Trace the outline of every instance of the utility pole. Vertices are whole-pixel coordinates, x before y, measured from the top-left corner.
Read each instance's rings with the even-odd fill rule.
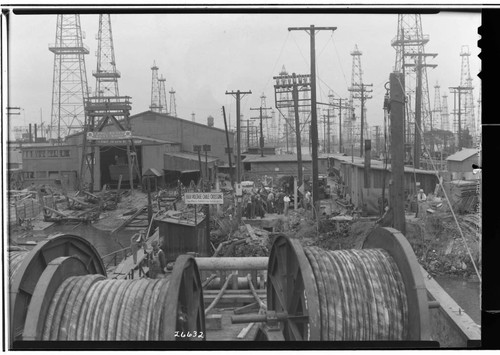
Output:
[[[299,107],[308,105],[308,100],[299,98],[299,91],[303,92],[310,90],[310,75],[298,75],[294,73],[291,75],[283,74],[272,79],[276,79],[275,90],[275,98],[276,106],[281,113],[281,108],[290,108],[293,104],[295,123],[296,144],[298,171],[298,182],[302,187],[303,181],[303,175],[301,147],[301,126],[299,116]],[[286,125],[287,133],[287,151],[288,149],[288,122],[286,118],[287,126]],[[292,96],[292,104],[288,98],[288,94],[290,94],[290,89]]]
[[[234,192],[235,185],[234,187],[234,176],[232,168],[232,161],[231,156],[233,152],[232,148],[230,147],[229,134],[228,128],[225,111],[225,107],[224,106],[222,107],[226,136],[226,140],[227,146],[226,151],[228,155],[229,169],[230,172],[231,186]]]
[[[241,138],[240,134],[241,130],[240,104],[241,98],[248,94],[252,93],[250,90],[245,92],[238,90],[236,91],[229,91],[231,92],[226,91],[225,95],[233,95],[236,100],[236,119],[237,127],[236,131],[237,137],[237,152],[236,171],[237,183],[240,187],[241,179]],[[237,218],[238,224],[241,220],[241,198],[237,198]]]
[[[458,123],[457,129],[458,135],[458,150],[459,152],[462,148],[462,134],[461,113],[461,100],[462,92],[466,90],[466,92],[470,90],[470,87],[459,86],[457,87],[450,87],[454,96],[455,104],[456,102],[456,95],[458,92],[458,111],[455,106],[454,113],[454,115],[458,114],[458,119],[457,123]]]
[[[269,107],[262,107],[262,106],[258,108],[250,108],[250,110],[257,110],[261,111],[259,117],[251,117],[251,119],[260,119],[260,137],[259,144],[261,151],[261,157],[265,156],[264,155],[264,144],[263,125],[263,119],[269,119],[272,117],[270,116],[263,116],[263,110],[268,110],[273,108]]]
[[[312,161],[312,181],[313,179],[312,190],[313,213],[316,218],[319,205],[318,166],[318,139],[317,118],[316,95],[316,74],[315,51],[315,37],[316,31],[326,30],[331,31],[335,31],[338,27],[315,27],[314,25],[310,25],[310,27],[289,27],[287,31],[303,30],[310,35],[311,75],[311,115]]]
[[[433,58],[437,56],[437,53],[408,53],[407,56],[416,57],[415,64],[405,64],[405,66],[411,66],[415,67],[417,77],[416,80],[415,107],[415,122],[414,145],[414,168],[419,169],[420,167],[421,146],[422,132],[422,124],[421,120],[422,116],[422,69],[426,67],[434,68],[438,66],[435,64],[424,64],[422,58],[429,57]]]
[[[237,181],[238,185],[241,181],[241,138],[240,134],[241,130],[240,113],[240,104],[241,98],[248,94],[252,93],[250,90],[245,92],[239,90],[235,91],[229,91],[231,92],[226,91],[226,95],[233,95],[236,100],[236,115],[237,127],[236,131],[237,135],[237,159],[236,163]]]
[[[365,100],[373,98],[366,95],[374,90],[367,90],[366,87],[372,87],[374,84],[369,84],[359,83],[361,84],[356,84],[349,88],[349,91],[359,93],[359,95],[353,95],[353,99],[360,99],[361,105],[361,115],[360,138],[360,157],[363,157],[364,149],[364,135],[365,113]]]
[[[404,235],[406,234],[405,216],[404,195],[404,128],[403,124],[404,120],[404,93],[401,84],[404,80],[400,73],[395,72],[390,74],[390,115],[391,137],[391,167],[392,173],[391,206],[393,217],[393,227],[398,230]]]

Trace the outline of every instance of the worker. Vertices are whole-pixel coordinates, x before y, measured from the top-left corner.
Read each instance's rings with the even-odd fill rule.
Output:
[[[424,192],[423,189],[420,189],[417,195],[417,204],[418,206],[417,213],[416,217],[423,218],[425,215],[425,207],[424,205],[427,200],[427,197]]]
[[[152,250],[149,256],[148,260],[149,264],[148,263],[149,269],[149,277],[153,279],[162,278],[164,277],[165,273],[166,261],[164,252],[160,249],[158,241],[154,240],[152,243]]]
[[[283,199],[284,203],[284,215],[286,216],[288,215],[288,211],[290,202],[291,201],[289,196],[286,193]]]
[[[138,264],[137,263],[137,253],[140,248],[143,247],[146,254],[146,238],[145,236],[146,232],[144,229],[139,231],[139,233],[134,234],[131,238],[131,250],[133,258],[134,265]]]
[[[267,198],[267,209],[269,213],[274,213],[274,195],[273,190],[271,190],[268,195]]]
[[[311,193],[308,189],[305,194],[304,203],[305,201],[304,206],[304,207],[307,211],[309,209],[311,200]]]

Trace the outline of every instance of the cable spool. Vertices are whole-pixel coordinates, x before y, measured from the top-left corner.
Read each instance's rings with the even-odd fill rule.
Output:
[[[204,340],[205,326],[202,289],[198,271],[194,258],[182,254],[176,261],[172,274],[163,279],[143,279],[121,280],[107,279],[101,275],[88,273],[83,262],[78,257],[60,257],[51,262],[42,275],[33,295],[33,300],[29,307],[22,340],[82,341],[163,340]],[[175,336],[176,331],[202,335],[202,337],[180,338]]]
[[[329,251],[314,247],[301,247],[299,240],[280,236],[274,242],[269,260],[268,271],[268,311],[275,313],[273,317],[279,320],[279,329],[284,340],[332,340],[355,341],[386,340],[430,340],[427,295],[418,263],[411,247],[402,234],[391,228],[378,228],[367,237],[361,250],[343,250]],[[260,339],[270,338],[269,333],[276,339],[276,333],[262,330],[259,334]]]
[[[30,251],[9,251],[9,279],[10,283],[9,287],[10,307],[10,329],[11,341],[17,340],[21,340],[27,312],[30,303],[36,286],[47,265],[53,260],[58,257],[71,255],[79,257],[84,263],[89,273],[95,273],[106,275],[106,271],[98,252],[87,240],[78,236],[60,233],[51,236],[45,241],[38,244]]]

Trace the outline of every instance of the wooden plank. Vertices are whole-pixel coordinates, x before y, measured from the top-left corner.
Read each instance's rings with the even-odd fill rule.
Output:
[[[110,235],[114,235],[113,234],[118,232],[124,228],[140,214],[141,212],[147,208],[147,205],[144,205],[144,206],[140,208],[129,218],[118,227],[111,231]]]

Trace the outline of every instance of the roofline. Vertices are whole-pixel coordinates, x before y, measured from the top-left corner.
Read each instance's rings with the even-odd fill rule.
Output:
[[[150,113],[167,117],[184,122],[194,125],[196,125],[211,129],[214,129],[225,133],[225,129],[223,129],[213,126],[213,127],[197,122],[190,121],[179,117],[175,117],[167,114],[155,112],[148,110],[129,116],[129,119],[133,119],[139,117],[137,116],[142,115],[146,113]],[[228,131],[230,132],[227,133],[232,134],[236,134],[233,132]]]

